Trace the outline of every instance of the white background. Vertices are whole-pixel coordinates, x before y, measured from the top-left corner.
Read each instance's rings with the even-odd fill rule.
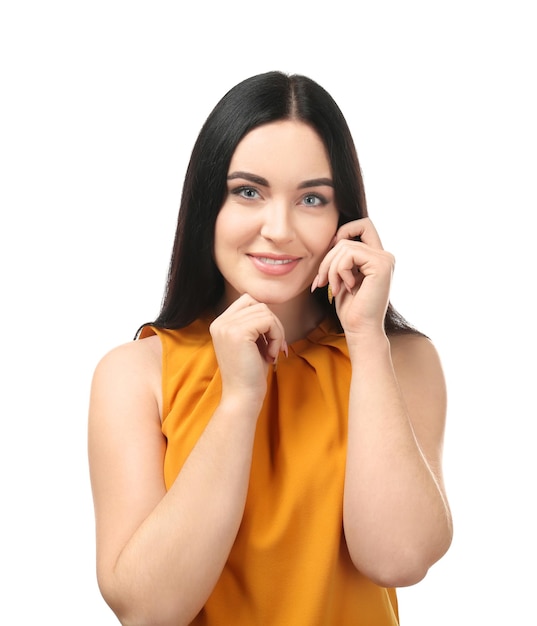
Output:
[[[387,247],[398,258],[392,301],[402,313],[432,337],[443,358],[450,395],[445,454],[446,479],[455,521],[455,537],[451,550],[418,586],[399,591],[402,626],[442,626],[488,624],[537,624],[534,607],[536,546],[534,422],[537,416],[535,397],[535,275],[533,257],[536,207],[536,23],[529,1],[409,1],[249,2],[27,1],[4,2],[0,11],[0,191],[1,319],[0,470],[2,510],[0,556],[2,576],[1,624],[112,625],[118,623],[99,595],[94,576],[93,515],[86,457],[87,400],[92,372],[98,359],[113,346],[130,340],[140,324],[156,316],[161,300],[185,168],[196,134],[213,105],[231,86],[249,75],[272,69],[308,74],[328,89],[340,105],[353,131],[362,165],[371,214]]]

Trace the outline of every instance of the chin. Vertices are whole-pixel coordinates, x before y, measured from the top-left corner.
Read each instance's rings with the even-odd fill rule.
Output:
[[[279,290],[277,286],[271,288],[259,289],[248,292],[254,298],[258,301],[268,305],[280,306],[291,302],[305,295],[309,296],[309,287],[295,290],[293,290],[286,288],[280,288]]]
[[[276,283],[262,285],[245,283],[239,285],[229,286],[226,295],[226,301],[230,304],[237,299],[243,294],[247,293],[253,298],[259,302],[271,306],[280,306],[291,302],[302,296],[310,297],[310,283],[294,287],[288,284],[280,284]]]

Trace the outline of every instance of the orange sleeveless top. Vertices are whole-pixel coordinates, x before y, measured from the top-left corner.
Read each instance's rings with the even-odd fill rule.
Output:
[[[360,574],[349,559],[342,527],[342,506],[346,450],[347,410],[351,368],[344,335],[331,330],[326,321],[303,339],[289,346],[289,356],[281,355],[276,369],[270,368],[266,398],[258,420],[249,488],[242,524],[222,574],[206,604],[193,623],[197,626],[394,626],[399,625],[396,590],[379,587]],[[166,486],[170,487],[219,403],[221,391],[221,380],[208,328],[210,321],[201,319],[184,329],[167,331],[146,326],[140,337],[155,333],[160,337],[163,349],[163,412],[162,431],[167,440],[164,468]]]

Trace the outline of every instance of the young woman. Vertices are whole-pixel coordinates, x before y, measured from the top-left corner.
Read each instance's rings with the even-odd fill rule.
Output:
[[[442,448],[446,408],[446,389],[440,361],[432,342],[404,321],[389,300],[394,257],[385,250],[368,216],[357,153],[343,115],[329,94],[308,77],[271,72],[246,79],[228,92],[211,113],[198,136],[186,174],[166,292],[158,319],[142,327],[134,341],[111,350],[98,364],[93,378],[89,417],[89,456],[96,517],[97,571],[101,593],[123,625],[202,625],[385,626],[399,624],[395,588],[417,583],[449,547],[453,533],[442,477]]]

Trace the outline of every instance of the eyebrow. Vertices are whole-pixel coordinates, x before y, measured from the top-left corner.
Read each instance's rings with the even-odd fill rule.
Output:
[[[237,171],[227,175],[227,180],[232,180],[241,178],[264,187],[270,187],[268,180],[258,175],[242,171]],[[306,180],[297,185],[299,189],[322,186],[334,187],[333,181],[330,178],[323,177]]]
[[[322,177],[304,181],[299,185],[299,189],[304,188],[322,186],[328,186],[333,188],[334,186],[332,179]]]
[[[232,173],[227,176],[227,180],[231,180],[241,178],[262,186],[269,187],[268,180],[264,178],[257,175],[242,171],[237,171]]]

